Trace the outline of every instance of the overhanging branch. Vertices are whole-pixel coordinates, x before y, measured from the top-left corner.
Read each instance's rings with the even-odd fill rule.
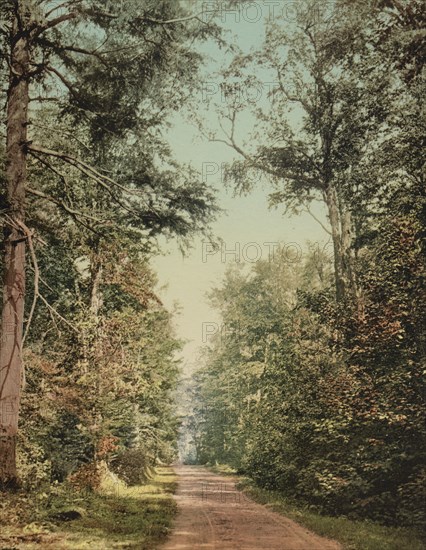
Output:
[[[31,34],[32,38],[36,38],[42,34],[47,30],[52,28],[64,22],[69,21],[76,18],[80,13],[76,11],[61,15],[53,19],[49,20],[42,24],[37,26],[32,30]]]
[[[81,217],[99,224],[105,224],[105,221],[85,213],[71,208],[64,202],[49,195],[47,195],[40,191],[27,187],[26,189],[28,193],[34,196],[41,198],[58,206],[73,217],[75,219]],[[87,227],[87,225],[84,226]]]
[[[121,201],[112,190],[111,187],[116,188],[128,195],[140,197],[144,197],[143,194],[135,190],[127,188],[106,175],[101,173],[94,168],[78,158],[68,154],[68,153],[47,149],[33,144],[28,144],[28,152],[33,156],[40,161],[40,159],[37,153],[59,159],[75,168],[102,187],[107,191],[115,202],[128,212],[134,215],[139,213],[135,209]],[[154,214],[158,215],[153,211]]]

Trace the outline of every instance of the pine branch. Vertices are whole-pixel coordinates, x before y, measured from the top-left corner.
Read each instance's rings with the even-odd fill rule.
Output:
[[[116,187],[125,193],[138,196],[143,196],[140,192],[128,188],[122,185],[111,178],[99,172],[94,168],[77,157],[75,157],[64,152],[47,149],[36,145],[30,144],[27,149],[31,152],[39,153],[56,158],[64,161],[78,169],[87,175],[92,179],[98,182],[106,182]]]
[[[26,187],[26,191],[31,194],[38,197],[55,204],[61,208],[75,219],[81,216],[82,217],[91,221],[101,224],[105,224],[105,221],[80,211],[75,210],[70,207],[64,202],[56,198],[34,189]]]
[[[91,148],[85,143],[74,134],[76,133],[68,132],[68,131],[61,128],[60,127],[59,131],[61,135],[65,136],[74,140],[78,143],[84,148],[89,151],[91,151]],[[58,128],[53,128],[49,126],[44,125],[37,122],[31,122],[31,125],[36,127],[39,128],[45,129],[49,131],[53,134],[54,133],[58,133]]]
[[[109,186],[108,184],[119,189],[125,193],[133,196],[144,197],[141,193],[135,190],[130,189],[120,184],[114,180],[103,174],[81,160],[64,152],[60,152],[47,149],[30,144],[28,148],[29,153],[39,160],[39,158],[34,152],[57,158],[65,162],[74,167],[105,189],[115,202],[128,212],[134,215],[139,213],[135,209],[131,208],[117,197]]]
[[[72,45],[58,46],[49,40],[45,39],[40,42],[45,45],[51,48],[59,54],[61,52],[66,52],[66,51],[94,57],[100,61],[105,67],[109,67],[109,65],[102,55],[104,54],[98,52],[95,50],[89,50]]]
[[[48,65],[44,68],[48,71],[55,74],[76,99],[80,99],[80,95],[71,82],[54,67],[50,65]]]

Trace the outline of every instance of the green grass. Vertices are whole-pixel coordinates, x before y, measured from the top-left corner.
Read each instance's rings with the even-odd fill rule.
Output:
[[[22,522],[17,521],[4,532],[0,516],[0,548],[12,548],[16,547],[28,549],[41,547],[53,550],[79,549],[102,550],[124,548],[128,549],[153,550],[164,541],[171,527],[172,521],[176,513],[176,505],[172,497],[176,487],[176,478],[171,468],[157,468],[154,476],[146,485],[134,487],[125,487],[121,483],[113,494],[77,493],[59,488],[45,496],[46,501],[41,505],[34,507],[32,511],[22,515]],[[63,514],[70,511],[78,512],[81,517],[72,521],[62,521]],[[9,517],[12,510],[8,508]]]
[[[233,476],[237,474],[236,470],[230,466],[225,464],[208,464],[207,467],[212,471],[217,474]]]
[[[392,527],[386,527],[369,521],[356,521],[341,517],[332,517],[320,515],[295,502],[288,499],[278,492],[266,490],[255,486],[253,482],[243,478],[239,485],[240,489],[256,502],[266,505],[271,509],[288,517],[316,533],[322,536],[339,541],[345,550],[422,550],[426,548],[425,540],[418,531],[412,529]]]

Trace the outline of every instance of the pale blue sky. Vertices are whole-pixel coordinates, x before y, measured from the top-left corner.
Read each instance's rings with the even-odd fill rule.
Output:
[[[267,203],[267,186],[260,184],[249,196],[234,198],[231,192],[225,190],[221,180],[220,165],[239,157],[224,144],[210,142],[200,136],[193,124],[186,120],[187,114],[183,112],[175,118],[169,137],[176,159],[184,163],[190,163],[201,172],[206,162],[212,171],[217,167],[218,174],[209,175],[207,181],[218,189],[219,206],[228,212],[219,216],[212,228],[214,234],[223,239],[227,250],[234,250],[239,243],[241,260],[249,264],[257,258],[267,259],[271,245],[263,244],[280,242],[288,244],[289,258],[295,249],[294,242],[303,249],[307,240],[324,244],[328,242],[328,234],[307,214],[289,217],[283,217],[283,209],[269,211]],[[175,242],[164,245],[169,255],[157,257],[152,264],[159,277],[159,286],[167,285],[159,293],[166,306],[171,307],[176,303],[180,304],[181,312],[175,319],[177,336],[189,341],[182,354],[187,369],[197,364],[198,348],[203,345],[203,323],[220,323],[218,313],[209,307],[205,295],[212,288],[220,285],[226,268],[233,259],[232,253],[224,256],[219,252],[212,255],[205,255],[210,250],[204,245],[204,259],[202,238],[195,238],[193,250],[183,259]],[[262,44],[264,33],[264,18],[256,23],[248,21],[241,13],[239,22],[235,22],[235,15],[224,14],[230,34],[228,38],[245,52]],[[220,80],[215,73],[230,60],[215,44],[209,43],[201,49],[213,58],[206,65],[206,81],[213,86],[207,89],[213,90]],[[197,111],[209,128],[217,128],[217,118],[212,109],[207,109],[207,104],[200,101]],[[248,134],[253,120],[248,113],[240,119],[240,137]],[[260,0],[256,3],[265,16],[271,13]],[[315,213],[325,221],[324,212],[319,206]],[[255,8],[248,15],[248,19],[256,19]],[[266,95],[259,100],[267,101]]]

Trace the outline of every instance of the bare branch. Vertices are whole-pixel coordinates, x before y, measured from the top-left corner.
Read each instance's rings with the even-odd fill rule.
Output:
[[[321,226],[324,231],[330,235],[332,235],[332,233],[330,229],[326,227],[318,217],[312,212],[307,204],[304,204],[305,209],[301,211],[303,211],[307,213]]]
[[[33,266],[34,272],[34,286],[33,293],[34,291],[33,299],[29,315],[27,321],[26,325],[25,332],[22,338],[22,346],[23,346],[28,334],[34,314],[37,302],[39,295],[39,270],[38,263],[35,252],[32,238],[33,234],[25,224],[19,220],[16,220],[16,222],[27,237],[28,245]]]
[[[60,4],[55,6],[46,13],[45,16],[47,18],[55,11],[62,8],[71,6],[72,5],[77,3],[81,3],[80,0],[77,0],[77,2],[73,0],[68,0]]]
[[[211,10],[207,11],[203,11],[191,16],[184,17],[167,20],[159,20],[152,18],[143,16],[142,20],[144,21],[162,25],[166,25],[175,23],[184,22],[192,20],[197,20],[203,23],[203,24],[207,24],[206,22],[202,20],[200,16],[204,15],[206,13],[210,13],[215,10]]]
[[[87,15],[98,16],[104,17],[110,19],[116,19],[118,18],[118,14],[110,12],[106,12],[97,10],[90,9],[86,9],[85,12]]]
[[[160,20],[153,18],[145,16],[140,17],[140,21],[148,22],[161,25],[166,25],[194,20],[198,20],[204,24],[208,24],[199,17],[207,13],[213,13],[217,10],[210,10],[208,11],[202,11],[197,14],[185,17],[172,19],[168,20]],[[103,17],[110,19],[116,19],[118,16],[118,14],[111,12],[107,12],[96,10],[84,10],[89,15],[95,15]]]
[[[39,96],[30,98],[29,99],[30,102],[38,101],[36,102],[59,102],[59,98],[51,97],[46,97]]]
[[[42,284],[46,286],[48,290],[49,290],[53,293],[57,292],[46,282],[46,281],[39,273],[39,280]],[[34,270],[31,265],[30,267],[33,272]]]
[[[303,107],[308,114],[312,113],[312,107],[300,96],[292,95],[287,91],[283,82],[283,77],[281,71],[277,67],[277,73],[279,85],[279,88],[284,95],[288,101],[290,101],[294,103],[298,103],[303,106]]]
[[[43,24],[36,27],[32,32],[33,37],[37,37],[43,33],[47,30],[56,26],[63,22],[65,22],[76,18],[80,14],[75,11],[57,17],[53,19],[47,21]]]
[[[90,225],[84,222],[81,218],[89,220],[104,226],[112,225],[109,221],[104,221],[79,211],[74,210],[63,201],[60,200],[36,190],[26,187],[28,193],[37,196],[55,204],[61,208],[71,216],[76,222],[97,235],[99,233]],[[64,183],[66,183],[66,179],[64,175],[52,165],[44,159],[41,158],[33,154],[31,155],[39,162],[46,166],[52,172],[60,177]]]
[[[282,174],[281,174],[255,159],[242,149],[242,147],[237,144],[234,137],[235,131],[236,115],[236,111],[234,110],[230,118],[231,124],[231,130],[230,134],[227,133],[219,120],[219,124],[223,132],[227,139],[213,138],[209,138],[209,141],[223,143],[229,147],[233,149],[238,153],[248,162],[251,167],[256,168],[275,177],[282,177]]]
[[[103,183],[107,182],[116,187],[125,193],[142,197],[144,195],[136,190],[130,189],[124,186],[107,176],[101,173],[80,159],[64,152],[60,152],[43,148],[32,144],[30,144],[28,148],[30,152],[34,152],[58,158],[70,164],[78,169],[99,183],[103,182]]]
[[[56,309],[52,307],[44,297],[43,295],[39,294],[39,297],[44,304],[45,304],[49,311],[55,315],[75,332],[79,334],[81,333],[79,329],[77,328],[71,323],[64,318]]]

